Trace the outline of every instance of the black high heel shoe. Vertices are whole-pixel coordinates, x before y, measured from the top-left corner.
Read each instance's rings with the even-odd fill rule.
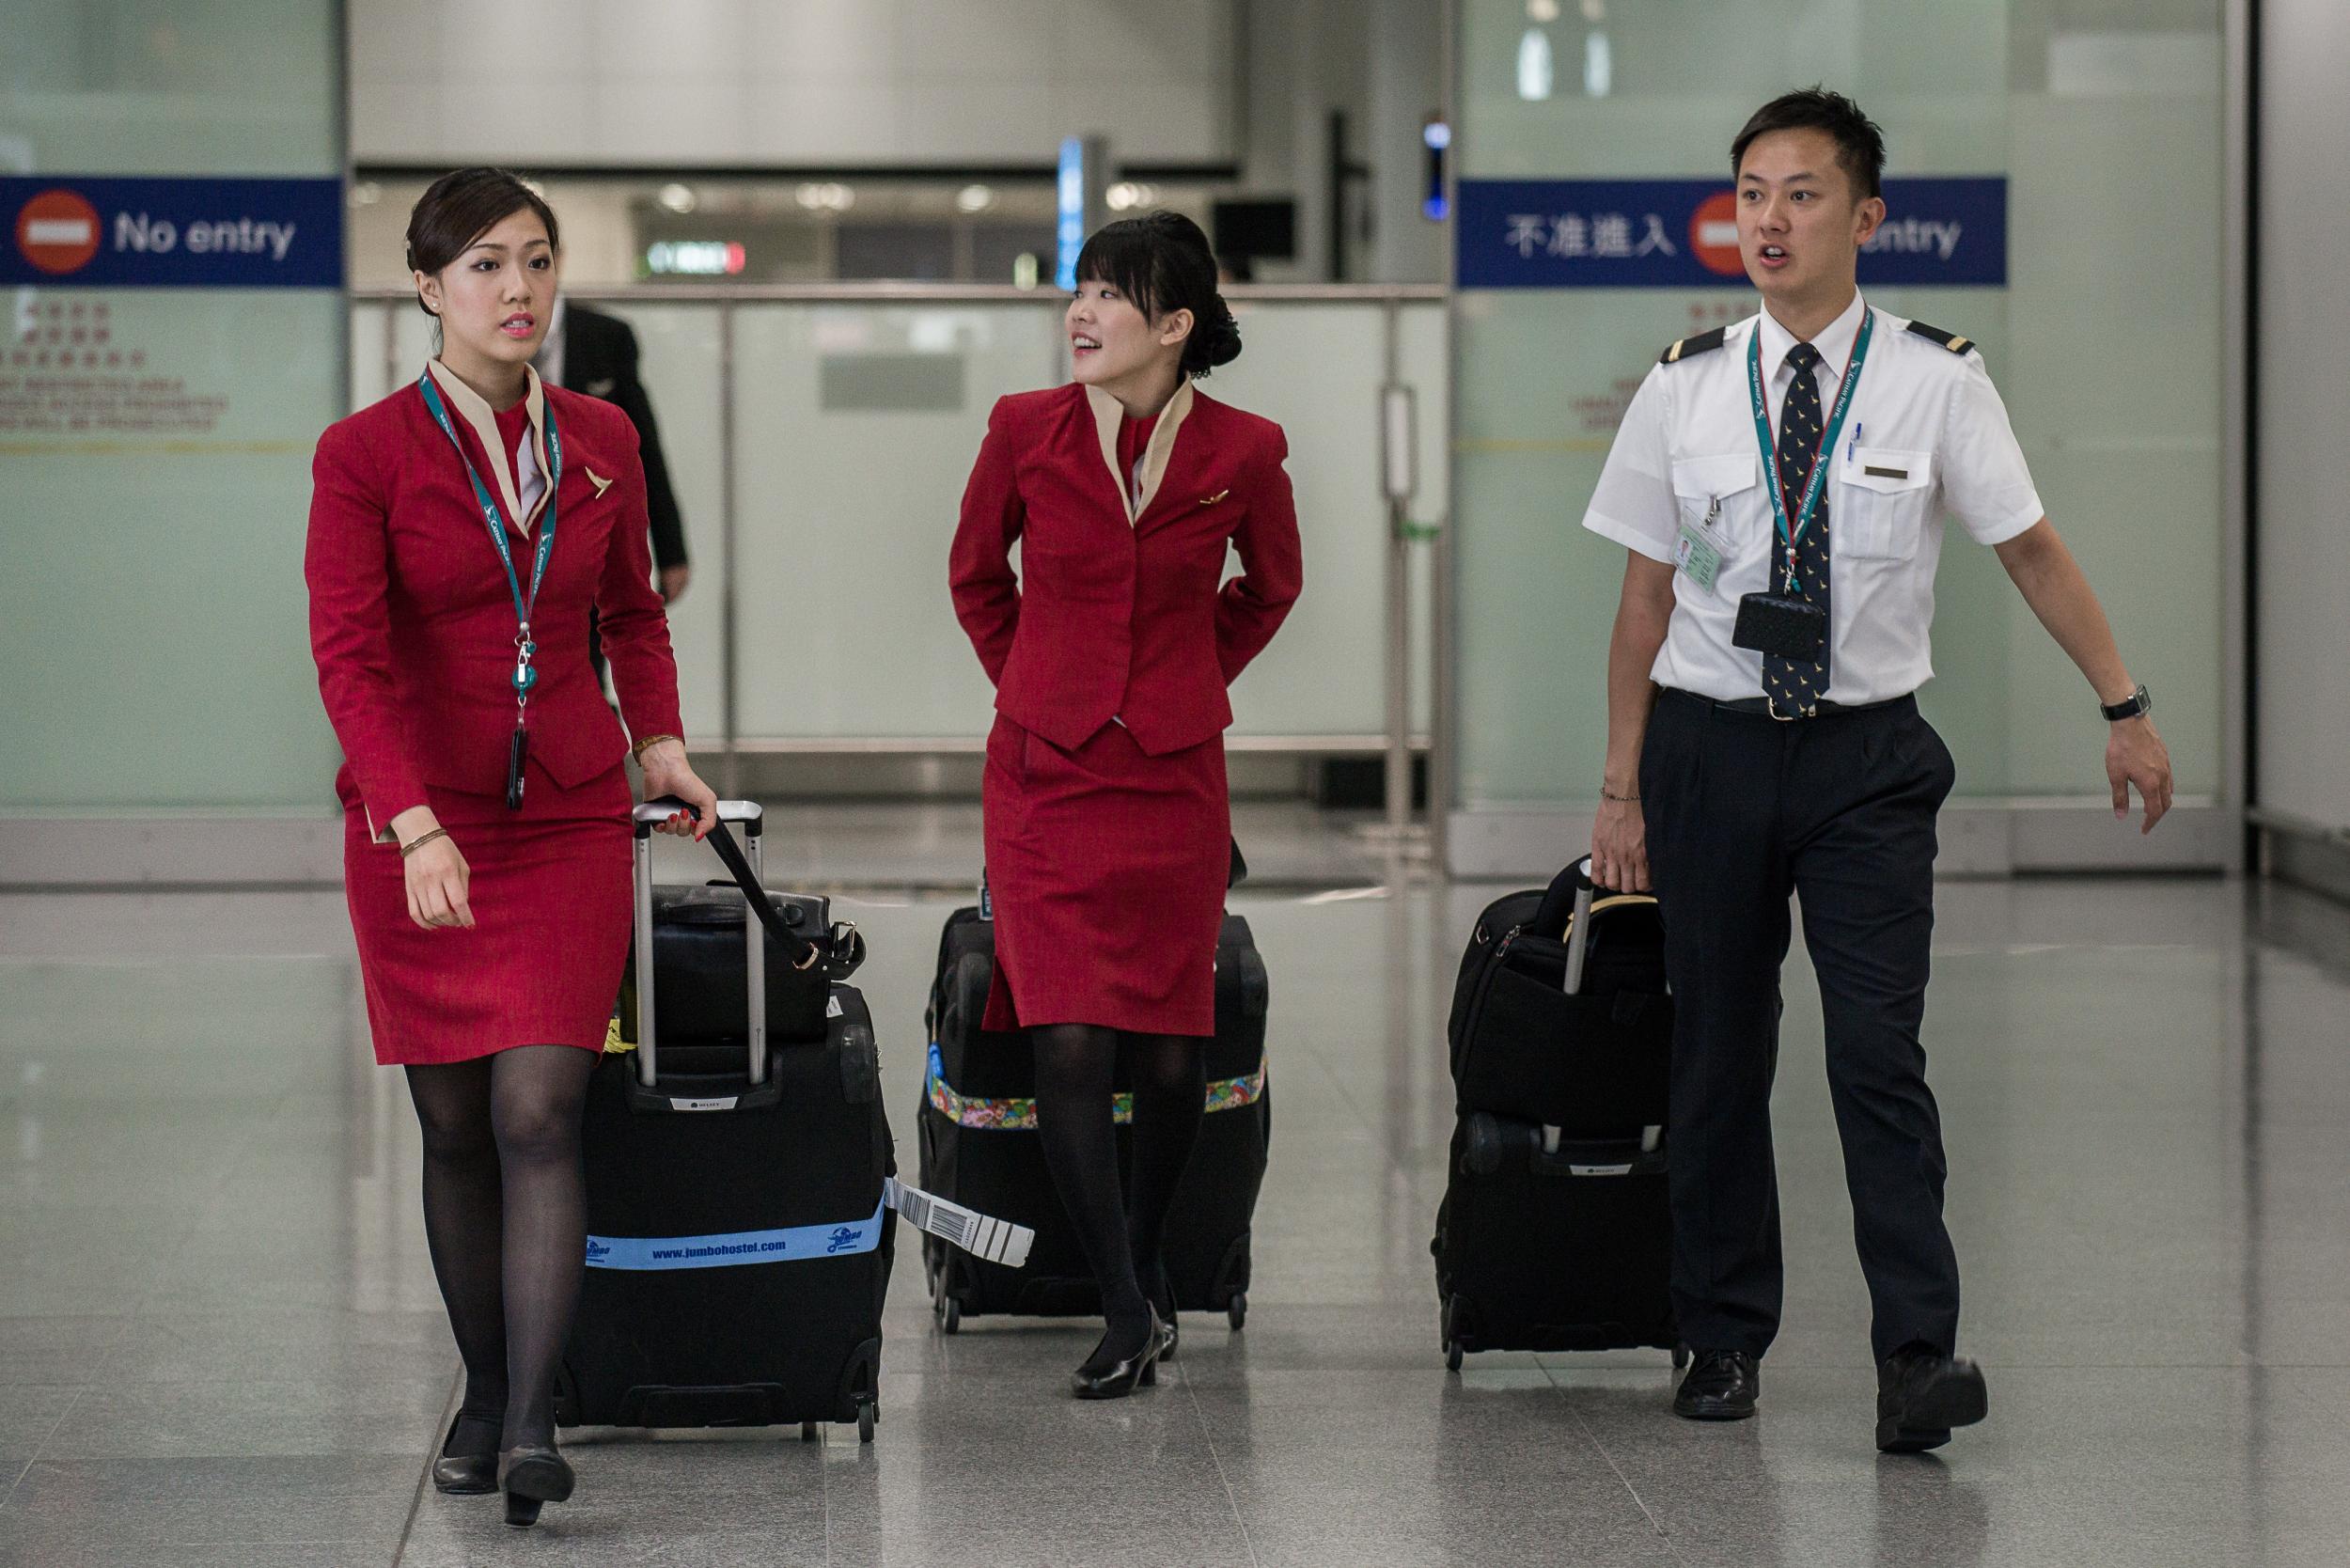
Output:
[[[469,1412],[460,1409],[431,1467],[431,1478],[436,1490],[446,1495],[483,1495],[497,1492],[497,1444],[502,1432],[502,1415]],[[486,1443],[479,1452],[453,1452],[461,1431],[469,1426],[487,1432]]]
[[[1159,1323],[1159,1361],[1170,1361],[1175,1359],[1179,1346],[1179,1334],[1176,1305],[1171,1284],[1162,1264],[1158,1267],[1153,1284],[1147,1288],[1147,1295]]]
[[[527,1445],[507,1450],[498,1463],[498,1483],[506,1494],[506,1523],[515,1527],[529,1527],[538,1521],[543,1503],[567,1501],[572,1494],[575,1479],[572,1469],[553,1446]]]
[[[1130,1356],[1114,1360],[1099,1368],[1090,1360],[1073,1374],[1073,1391],[1079,1400],[1104,1400],[1127,1397],[1138,1387],[1154,1387],[1157,1380],[1156,1371],[1165,1329],[1154,1309],[1151,1309],[1148,1328],[1139,1350]]]

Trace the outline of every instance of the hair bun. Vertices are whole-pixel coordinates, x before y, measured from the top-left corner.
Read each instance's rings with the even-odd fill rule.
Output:
[[[1204,375],[1209,369],[1228,364],[1239,356],[1243,346],[1238,322],[1221,295],[1217,293],[1212,296],[1205,309],[1200,311],[1186,350],[1184,369],[1196,375]]]

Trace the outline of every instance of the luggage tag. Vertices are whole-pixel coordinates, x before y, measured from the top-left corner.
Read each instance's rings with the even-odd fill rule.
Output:
[[[977,1258],[1015,1269],[1025,1267],[1034,1238],[1034,1230],[984,1215],[923,1191],[892,1176],[884,1181],[884,1201],[916,1228],[958,1247]]]
[[[1711,497],[1704,520],[1697,525],[1684,521],[1680,526],[1674,559],[1676,570],[1686,575],[1703,591],[1713,592],[1722,561],[1727,553],[1727,541],[1717,531],[1720,506],[1718,496]]]

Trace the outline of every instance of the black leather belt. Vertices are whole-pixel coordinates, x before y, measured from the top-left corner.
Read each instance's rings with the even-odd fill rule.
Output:
[[[1782,713],[1774,711],[1770,698],[1762,697],[1735,699],[1715,699],[1676,688],[1665,688],[1666,695],[1700,704],[1710,709],[1747,715],[1764,716],[1785,721],[1841,713],[1862,713],[1915,700],[1909,696],[1863,704],[1846,704],[1825,699],[1819,700],[1808,712]]]

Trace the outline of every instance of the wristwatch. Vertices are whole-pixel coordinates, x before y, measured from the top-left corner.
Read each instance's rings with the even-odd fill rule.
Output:
[[[2101,713],[2107,721],[2119,721],[2145,714],[2152,711],[2152,699],[2147,688],[2140,682],[2130,697],[2119,703],[2108,705],[2101,704]]]

